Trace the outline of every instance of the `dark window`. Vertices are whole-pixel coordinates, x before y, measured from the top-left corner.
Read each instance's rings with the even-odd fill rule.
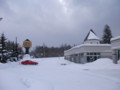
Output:
[[[96,55],[96,53],[93,54]]]
[[[87,55],[90,55],[90,53],[87,53]]]
[[[100,59],[100,53],[96,52],[88,52],[87,55],[87,62],[91,62],[97,60],[99,57]]]
[[[93,53],[90,53],[90,55],[93,55]]]

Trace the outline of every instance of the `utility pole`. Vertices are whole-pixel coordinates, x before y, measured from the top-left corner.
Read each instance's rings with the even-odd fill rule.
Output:
[[[16,45],[15,49],[16,47],[16,53],[15,51],[17,59],[18,61],[18,47],[17,40],[17,36],[16,38],[16,44],[14,45]]]

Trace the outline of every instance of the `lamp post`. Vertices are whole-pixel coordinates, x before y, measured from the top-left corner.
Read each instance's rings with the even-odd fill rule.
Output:
[[[0,17],[0,21],[4,18]]]
[[[27,38],[24,42],[23,40],[23,46],[25,49],[25,54],[29,54],[29,50],[32,46],[32,42],[28,39]]]

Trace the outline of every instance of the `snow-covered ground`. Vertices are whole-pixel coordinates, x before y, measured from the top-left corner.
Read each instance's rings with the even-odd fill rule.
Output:
[[[57,57],[59,58],[49,58],[31,59],[31,60],[39,62],[39,64],[37,65],[21,65],[20,62],[3,64],[0,63],[0,90],[120,90],[120,63],[118,64],[113,64],[111,60],[106,58],[102,59],[98,59],[97,61],[91,63],[85,64],[78,64],[67,61],[62,57]]]

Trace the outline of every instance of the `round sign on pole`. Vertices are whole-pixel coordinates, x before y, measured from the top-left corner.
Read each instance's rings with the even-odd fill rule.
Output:
[[[24,52],[27,54],[29,54],[29,48],[33,47],[32,46],[32,42],[28,39],[27,38],[24,42],[23,40],[23,47],[24,47],[26,51]]]
[[[28,47],[29,48],[33,47],[32,46],[32,42],[28,39],[26,39],[23,43],[23,47],[26,48]]]

